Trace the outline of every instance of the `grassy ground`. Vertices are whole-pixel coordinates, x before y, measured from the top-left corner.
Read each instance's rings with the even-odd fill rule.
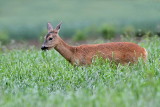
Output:
[[[131,66],[124,66],[120,65],[116,66],[105,63],[101,64],[101,62],[97,60],[94,64],[89,67],[81,67],[75,68],[71,65],[54,50],[46,52],[43,52],[34,48],[26,50],[15,50],[3,52],[0,52],[0,106],[6,107],[10,106],[15,107],[19,106],[22,107],[50,107],[57,106],[61,107],[63,106],[67,107],[98,106],[114,106],[125,107],[123,106],[132,107],[159,107],[160,105],[160,41],[159,43],[160,38],[147,38],[140,42],[139,45],[146,48],[149,54],[148,60],[145,64],[140,61],[138,64]]]

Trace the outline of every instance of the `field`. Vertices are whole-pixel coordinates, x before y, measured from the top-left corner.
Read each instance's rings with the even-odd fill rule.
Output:
[[[140,60],[138,64],[130,66],[125,65],[125,66],[120,65],[116,66],[109,63],[110,62],[102,63],[99,59],[92,65],[88,67],[74,67],[67,62],[63,57],[58,54],[55,50],[44,52],[40,50],[33,47],[29,49],[15,50],[7,50],[4,52],[0,51],[0,107],[6,107],[10,106],[15,107],[19,106],[20,107],[81,107],[85,106],[88,107],[105,107],[109,106],[114,107],[159,107],[160,105],[160,42],[160,38],[155,37],[142,39],[142,41],[138,43],[141,46],[146,48],[149,54],[148,59],[145,64]]]
[[[80,0],[71,0],[67,1],[61,0],[33,0],[35,1],[29,0],[0,0],[0,39],[5,39],[1,37],[5,35],[9,39],[37,39],[42,36],[43,36],[46,31],[46,26],[47,22],[52,22],[55,27],[61,20],[63,23],[61,32],[61,36],[66,37],[73,37],[76,31],[85,29],[89,27],[94,31],[96,29],[100,30],[103,25],[114,26],[116,32],[122,34],[124,29],[127,27],[132,27],[136,30],[140,29],[150,31],[156,32],[160,32],[160,26],[159,28],[160,23],[159,18],[160,20],[160,15],[159,13],[160,7],[159,5],[160,1],[156,0],[143,0],[141,1],[137,0],[133,1],[127,0],[87,0],[83,0],[83,2]]]
[[[84,107],[153,107],[160,107],[160,13],[160,1],[156,0],[133,0],[135,1],[126,0],[58,0],[0,0],[0,107]],[[54,27],[62,20],[62,26],[60,32],[60,36],[68,42],[72,44],[91,43],[100,43],[114,41],[129,41],[137,43],[148,51],[148,59],[145,63],[140,60],[137,64],[131,66],[127,65],[119,65],[117,66],[107,61],[103,63],[101,59],[97,59],[91,66],[83,67],[74,67],[69,63],[58,53],[54,50],[45,52],[40,51],[40,45],[44,36],[47,32],[47,22],[51,22]]]

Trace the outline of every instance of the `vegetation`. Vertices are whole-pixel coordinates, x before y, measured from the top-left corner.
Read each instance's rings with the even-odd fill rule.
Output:
[[[160,38],[154,37],[145,39],[138,44],[146,48],[148,52],[148,59],[144,64],[140,59],[139,63],[131,66],[125,65],[126,66],[120,65],[116,66],[107,62],[103,63],[99,60],[95,61],[93,65],[86,67],[74,67],[68,63],[65,59],[54,50],[45,52],[31,48],[27,50],[9,50],[4,52],[0,51],[0,97],[0,106],[6,107],[10,106],[15,107],[19,106],[30,107],[42,107],[46,106],[50,107],[57,106],[61,107],[64,106],[73,107],[90,106],[117,106],[122,107],[126,106],[137,107],[160,107],[160,41],[159,43]]]
[[[100,29],[104,25],[109,25],[117,27],[113,31],[123,34],[123,29],[127,26],[132,26],[136,30],[141,29],[147,31],[158,32],[159,35],[160,30],[159,23],[160,15],[159,13],[160,7],[159,5],[160,1],[154,0],[155,1],[145,0],[138,1],[138,0],[133,1],[127,0],[102,0],[98,1],[94,0],[84,0],[86,1],[74,0],[65,1],[63,0],[35,0],[0,0],[0,32],[6,32],[6,37],[9,39],[35,39],[37,40],[40,36],[44,36],[41,31],[47,31],[46,26],[47,22],[52,22],[56,26],[61,20],[63,23],[60,34],[64,37],[70,37],[74,36],[77,30],[82,30],[93,25]],[[5,40],[0,38],[0,41],[5,41]],[[99,34],[95,36],[100,36]]]
[[[104,39],[110,39],[115,37],[115,28],[111,26],[103,26],[101,30],[102,35]]]
[[[126,0],[87,0],[83,1],[77,0],[71,0],[67,1],[61,0],[1,0],[0,3],[0,81],[0,106],[5,107],[15,107],[19,106],[30,107],[47,107],[60,106],[58,107],[67,106],[79,107],[86,106],[105,106],[118,106],[122,107],[126,106],[148,107],[160,107],[160,35],[160,21],[159,23],[160,16],[159,12],[160,8],[160,1],[156,0],[153,1],[149,0],[134,1]],[[72,38],[76,41],[87,39],[93,39],[101,36],[106,39],[110,39],[118,35],[122,35],[124,36],[123,40],[135,42],[131,37],[141,37],[145,39],[138,43],[138,44],[147,49],[148,53],[148,59],[144,64],[141,60],[136,64],[131,66],[125,65],[126,66],[120,65],[117,66],[107,61],[102,63],[101,59],[97,59],[91,66],[85,67],[74,67],[70,64],[59,54],[55,50],[44,52],[33,47],[26,49],[21,49],[7,50],[3,44],[8,43],[10,39],[14,44],[15,40],[35,40],[43,41],[43,37],[47,32],[46,26],[47,22],[51,22],[55,27],[61,20],[63,23],[60,33],[60,36],[67,38]],[[101,43],[106,40],[97,39],[94,43]],[[23,47],[23,42],[19,45]]]
[[[0,43],[2,41],[4,44],[8,42],[9,41],[9,37],[7,32],[5,31],[1,31],[0,34]]]
[[[133,37],[134,37],[136,32],[134,27],[132,26],[126,26],[128,27],[124,27],[123,32],[123,36],[126,37],[130,37],[128,36]]]
[[[83,32],[81,31],[77,31],[73,37],[73,40],[76,41],[82,41],[87,39],[87,35]]]

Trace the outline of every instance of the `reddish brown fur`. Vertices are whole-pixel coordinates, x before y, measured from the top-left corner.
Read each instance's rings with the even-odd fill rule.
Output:
[[[47,39],[51,37],[53,37],[56,39],[51,43],[54,45],[47,45],[47,42],[46,42],[42,45],[48,48],[47,49],[55,48],[62,56],[72,64],[75,65],[86,65],[91,64],[94,57],[96,56],[101,57],[105,59],[110,59],[108,60],[123,64],[132,63],[136,63],[140,57],[146,60],[147,56],[147,52],[145,49],[134,43],[126,42],[116,42],[100,44],[83,45],[77,46],[71,46],[67,44],[59,37],[58,32],[59,29],[56,28],[56,29],[51,30],[58,33],[54,33],[47,37],[45,38]]]

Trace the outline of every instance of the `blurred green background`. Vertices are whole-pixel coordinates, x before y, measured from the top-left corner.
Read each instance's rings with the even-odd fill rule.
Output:
[[[64,38],[72,38],[75,40],[82,40],[92,36],[102,36],[107,39],[112,37],[116,35],[124,34],[129,35],[136,35],[136,32],[140,32],[144,31],[156,33],[158,34],[160,31],[160,1],[156,0],[133,0],[135,1],[127,0],[33,0],[0,0],[0,41],[5,42],[12,39],[17,40],[38,40],[42,37],[48,32],[46,28],[47,22],[51,22],[55,27],[61,20],[63,23],[61,29],[60,35]]]

